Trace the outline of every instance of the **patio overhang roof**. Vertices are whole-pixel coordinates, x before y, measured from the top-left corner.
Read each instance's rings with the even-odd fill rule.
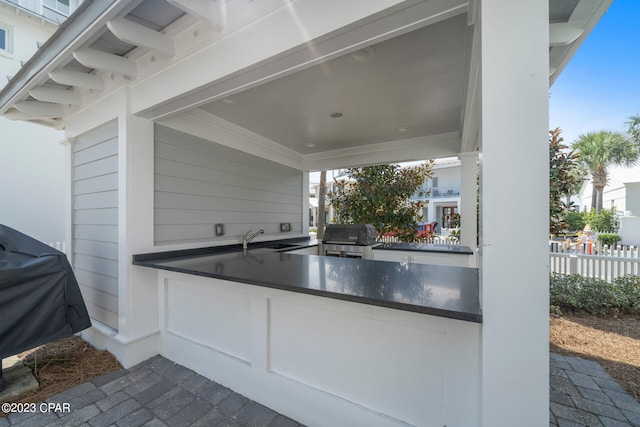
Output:
[[[474,63],[480,55],[474,51],[474,28],[479,0],[464,0],[424,2],[389,0],[387,7],[349,28],[349,38],[359,31],[371,33],[340,45],[340,33],[314,38],[276,58],[270,58],[238,72],[198,83],[181,92],[167,87],[167,94],[132,104],[132,113],[155,121],[168,119],[185,112],[242,128],[320,165],[328,152],[347,157],[364,149],[416,152],[414,147],[428,145],[434,158],[477,149],[472,139],[462,137],[465,132],[477,132],[477,122],[470,116],[477,116],[477,74]],[[285,0],[274,0],[260,4],[216,1],[204,3],[183,0],[87,1],[50,38],[0,92],[0,115],[63,129],[66,119],[123,83],[140,92],[162,76],[179,75],[181,67],[212,44],[217,43],[267,15],[284,11],[296,20],[296,6]],[[613,0],[550,0],[549,35],[549,85],[553,83]],[[390,17],[403,22],[403,30],[387,30]],[[306,58],[287,70],[287,60],[298,55]],[[209,61],[202,68],[218,65]],[[282,108],[269,108],[274,102]]]

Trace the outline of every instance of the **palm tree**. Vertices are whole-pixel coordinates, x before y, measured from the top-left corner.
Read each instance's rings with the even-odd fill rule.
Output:
[[[636,114],[629,117],[626,123],[628,127],[627,133],[635,142],[640,143],[640,114]]]
[[[578,154],[580,160],[586,167],[591,175],[596,197],[592,198],[592,208],[595,208],[598,214],[602,208],[603,202],[603,190],[607,183],[608,179],[607,168],[612,165],[629,167],[635,165],[638,161],[640,157],[640,141],[635,141],[618,132],[608,131],[598,131],[580,135],[577,140],[573,144],[573,148]]]

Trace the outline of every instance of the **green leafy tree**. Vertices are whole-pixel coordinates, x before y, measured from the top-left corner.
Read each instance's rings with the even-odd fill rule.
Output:
[[[424,200],[411,199],[413,195],[423,196],[429,193],[420,189],[427,178],[431,178],[433,161],[431,160],[417,166],[403,168],[396,164],[389,164],[347,169],[347,180],[335,180],[335,190],[328,194],[328,198],[336,213],[335,222],[342,223],[366,223],[374,225],[379,235],[392,232],[402,241],[416,241],[418,222],[421,218],[421,212],[426,203]]]
[[[568,194],[572,194],[575,190],[580,178],[578,171],[579,167],[577,156],[574,151],[567,151],[568,147],[563,144],[564,139],[560,136],[561,130],[558,128],[549,131],[549,143],[550,179],[549,183],[550,191],[550,234],[560,234],[566,231],[565,213],[573,208],[570,202],[565,203],[563,199]]]
[[[629,167],[635,165],[640,157],[640,141],[628,138],[620,132],[606,131],[599,131],[597,132],[591,132],[579,136],[577,141],[573,142],[573,148],[578,154],[580,160],[587,168],[591,176],[595,197],[592,197],[592,207],[598,212],[602,211],[603,201],[603,190],[608,181],[607,167],[615,165]]]

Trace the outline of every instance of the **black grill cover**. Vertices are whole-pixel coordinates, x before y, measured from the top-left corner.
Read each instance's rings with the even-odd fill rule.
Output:
[[[90,327],[91,323],[77,282],[65,254],[22,233],[0,224],[0,359],[73,334]]]

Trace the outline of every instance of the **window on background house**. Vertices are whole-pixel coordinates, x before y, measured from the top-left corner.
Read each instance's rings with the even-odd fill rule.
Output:
[[[42,0],[42,15],[51,20],[60,23],[66,20],[70,13],[70,4],[69,0]]]
[[[69,14],[69,0],[43,0],[43,6],[47,8],[55,11],[63,15],[68,16]]]
[[[455,228],[459,226],[458,208],[456,207],[442,207],[442,228]]]
[[[12,49],[11,48],[11,36],[9,28],[5,26],[2,24],[0,24],[0,51],[5,51],[3,52],[11,53]]]

